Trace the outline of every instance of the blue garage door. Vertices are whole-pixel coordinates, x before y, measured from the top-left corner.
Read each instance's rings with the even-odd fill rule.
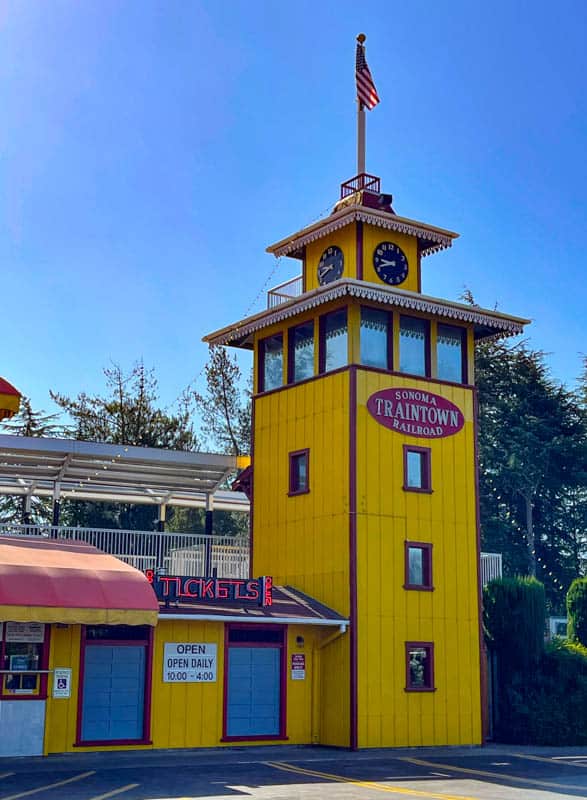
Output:
[[[280,697],[281,651],[280,647],[228,647],[227,727],[226,734],[230,736],[244,736],[248,737],[280,735]]]
[[[82,741],[139,740],[143,738],[144,703],[146,650],[144,646],[88,645],[85,650],[85,664],[82,709],[82,724],[81,737]]]

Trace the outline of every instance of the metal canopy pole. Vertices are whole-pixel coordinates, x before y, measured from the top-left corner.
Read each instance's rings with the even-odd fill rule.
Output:
[[[166,513],[167,503],[161,503],[158,507],[158,511],[157,532],[164,532],[165,530]]]
[[[52,523],[53,527],[58,527],[60,523],[60,496],[61,486],[60,482],[54,482],[53,501],[53,506]]]
[[[213,495],[209,493],[206,496],[205,527],[205,532],[206,536],[205,545],[205,576],[207,577],[212,576],[212,545],[213,523]]]

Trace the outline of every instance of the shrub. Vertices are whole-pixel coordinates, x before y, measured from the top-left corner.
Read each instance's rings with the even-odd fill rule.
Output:
[[[487,644],[499,654],[500,669],[510,674],[535,668],[543,652],[546,611],[544,585],[534,578],[527,577],[500,578],[490,582],[484,589],[483,607],[484,629]]]
[[[567,594],[568,636],[571,641],[587,646],[587,578],[578,578],[573,581]]]
[[[540,659],[537,669],[527,673],[517,672],[503,688],[503,701],[500,705],[501,713],[495,736],[504,743],[556,746],[587,745],[587,648],[557,639],[548,645]]]

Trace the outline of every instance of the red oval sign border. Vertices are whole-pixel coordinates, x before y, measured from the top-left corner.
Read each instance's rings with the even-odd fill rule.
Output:
[[[397,433],[418,438],[442,438],[456,434],[463,428],[465,420],[462,411],[453,403],[440,395],[424,390],[411,387],[392,387],[374,392],[367,400],[367,408],[372,417],[380,424]]]

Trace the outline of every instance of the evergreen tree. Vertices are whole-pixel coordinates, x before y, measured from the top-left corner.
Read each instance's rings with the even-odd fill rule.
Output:
[[[153,371],[145,368],[143,362],[138,362],[127,374],[116,364],[104,371],[106,382],[106,393],[91,396],[83,392],[73,398],[51,391],[51,397],[70,419],[68,430],[73,439],[190,451],[198,448],[198,441],[192,423],[192,405],[187,394],[182,397],[175,413],[170,413],[158,407],[158,386]],[[154,528],[157,514],[155,506],[74,501],[68,500],[62,507],[62,524],[96,527],[149,530]]]
[[[484,342],[476,347],[476,379],[479,397],[480,500],[483,549],[503,552],[506,567],[509,572],[536,575],[545,583],[551,607],[560,608],[564,601],[564,590],[582,567],[585,544],[585,489],[587,485],[587,431],[585,414],[575,394],[556,384],[550,376],[543,353],[532,350],[523,342],[510,346],[502,342]]]
[[[33,437],[51,437],[63,435],[63,427],[57,422],[59,414],[47,414],[43,411],[35,411],[28,397],[22,396],[19,413],[9,420],[0,423],[0,430],[11,435]],[[22,496],[2,496],[0,500],[0,521],[21,523],[25,518],[26,499]],[[32,524],[44,524],[51,521],[51,501],[35,496],[31,496],[31,514],[30,519]]]
[[[251,408],[252,386],[242,389],[243,377],[235,357],[231,357],[224,347],[212,346],[210,350],[210,358],[205,368],[206,390],[204,394],[195,393],[195,399],[201,415],[202,431],[207,441],[221,448],[223,452],[237,455],[249,453],[251,440]]]

